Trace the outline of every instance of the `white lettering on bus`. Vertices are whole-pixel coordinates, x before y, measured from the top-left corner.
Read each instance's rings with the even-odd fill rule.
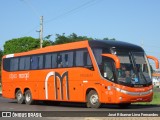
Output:
[[[27,73],[19,74],[19,78],[25,78],[27,80],[29,77],[29,72]]]
[[[9,78],[13,80],[13,79],[17,79],[18,78],[23,79],[23,78],[27,80],[29,77],[29,71],[28,73],[16,74],[12,74],[14,73],[9,74]]]
[[[17,74],[11,74],[13,73],[9,74],[9,78],[13,80],[13,79],[17,78]]]

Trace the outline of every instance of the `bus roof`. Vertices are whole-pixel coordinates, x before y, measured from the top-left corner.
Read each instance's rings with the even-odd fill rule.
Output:
[[[116,49],[120,49],[123,50],[121,49],[128,51],[126,50],[133,51],[140,51],[144,52],[143,48],[137,45],[125,42],[120,41],[106,40],[91,40],[93,41],[89,41],[89,45],[92,47],[96,47],[99,48],[97,47],[108,48],[109,49],[115,47]]]
[[[54,52],[68,50],[77,49],[82,48],[86,47],[85,48],[89,46],[88,44],[88,40],[83,40],[85,41],[74,42],[70,43],[62,44],[57,45],[49,46],[42,48],[37,49],[28,51],[26,52],[17,53],[9,54],[8,56],[12,55],[15,56],[22,56],[34,54],[39,54],[49,52],[47,53],[52,52]],[[4,58],[7,56],[3,56]]]

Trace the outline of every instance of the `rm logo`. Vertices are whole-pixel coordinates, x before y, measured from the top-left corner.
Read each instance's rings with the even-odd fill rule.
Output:
[[[65,77],[66,87],[66,99],[69,100],[69,92],[68,77],[68,71],[64,72],[61,76],[59,73],[55,72],[51,71],[53,72],[49,72],[46,77],[45,82],[45,96],[47,100],[48,98],[48,79],[51,77],[53,77],[54,81],[54,85],[55,99],[58,99],[57,82],[58,79],[60,83],[60,97],[62,101],[63,99],[63,93],[64,95],[63,89],[63,85],[64,79]]]

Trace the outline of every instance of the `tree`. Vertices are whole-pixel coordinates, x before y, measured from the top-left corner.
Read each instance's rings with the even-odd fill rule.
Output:
[[[67,36],[66,37],[64,32],[62,35],[58,34],[56,34],[55,44],[60,44],[73,42],[87,40],[93,40],[93,38],[90,38],[86,36],[77,36],[77,34],[73,33],[71,35]]]
[[[4,54],[10,54],[14,53],[23,52],[39,48],[40,44],[40,41],[41,40],[30,37],[24,37],[20,38],[17,38],[6,41],[4,45]],[[43,43],[43,47],[44,47],[56,44],[60,44],[73,42],[87,40],[93,40],[93,38],[85,36],[78,36],[77,34],[73,33],[68,36],[65,36],[65,33],[61,34],[63,35],[57,34],[56,35],[55,42],[51,41],[50,38],[53,35],[49,35],[44,38]],[[112,39],[106,38],[102,39],[105,40],[115,40],[113,37]]]
[[[23,52],[39,48],[40,44],[40,40],[38,39],[37,39],[30,37],[24,37],[20,38],[17,38],[6,41],[4,45],[4,54],[9,54],[14,53]],[[53,42],[52,42],[48,40],[44,40],[43,43],[43,47],[47,46],[52,45]]]
[[[110,39],[106,37],[107,38],[103,38],[103,40],[110,40],[117,41],[115,40],[117,39],[113,38]]]

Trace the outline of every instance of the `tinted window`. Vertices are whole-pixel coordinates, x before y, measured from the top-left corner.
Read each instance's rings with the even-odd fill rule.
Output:
[[[19,70],[24,70],[25,68],[25,57],[21,57],[19,60]]]
[[[87,51],[84,50],[77,50],[76,53],[76,66],[84,66],[83,53]]]
[[[92,66],[91,60],[88,52],[87,49],[78,49],[80,50],[67,51],[55,53],[39,54],[40,55],[25,56],[14,58],[7,58],[3,60],[4,69],[8,71],[26,70],[36,70],[41,69],[58,68],[64,68],[76,66],[80,66],[84,67],[88,66]]]
[[[96,48],[94,48],[93,51],[94,55],[98,65],[101,65],[102,63],[102,58],[101,53],[102,55],[102,49]]]
[[[76,55],[75,62],[76,66],[92,66],[92,63],[88,52],[87,49],[80,49],[82,50],[78,50],[76,51]]]
[[[60,68],[60,66],[63,67],[72,67],[73,65],[73,52],[71,51],[67,51],[65,52],[61,52],[58,57],[58,62]]]
[[[7,58],[3,59],[3,69],[7,71],[10,71],[10,58]]]
[[[43,59],[43,55],[39,55],[37,56],[38,58],[38,67],[39,69],[43,69],[43,63],[44,63]]]
[[[58,68],[61,68],[62,66],[62,54],[58,54],[57,59]]]
[[[84,52],[83,54],[84,66],[91,66],[92,65],[90,57],[88,52]]]
[[[57,68],[57,53],[53,53],[52,56],[52,68]]]
[[[66,62],[68,62],[68,67],[72,67],[73,66],[73,51],[71,51],[67,53],[68,54],[68,59],[66,59]],[[69,60],[67,61],[67,60]]]
[[[52,66],[51,62],[52,60],[52,54],[46,54],[45,57],[45,68],[51,68]]]
[[[29,70],[30,68],[30,57],[29,56],[27,57],[20,57],[19,62],[19,70]]]
[[[38,56],[32,56],[31,59],[31,69],[38,69]]]
[[[17,58],[12,58],[10,62],[10,71],[17,71],[18,69],[18,65],[19,59]]]

